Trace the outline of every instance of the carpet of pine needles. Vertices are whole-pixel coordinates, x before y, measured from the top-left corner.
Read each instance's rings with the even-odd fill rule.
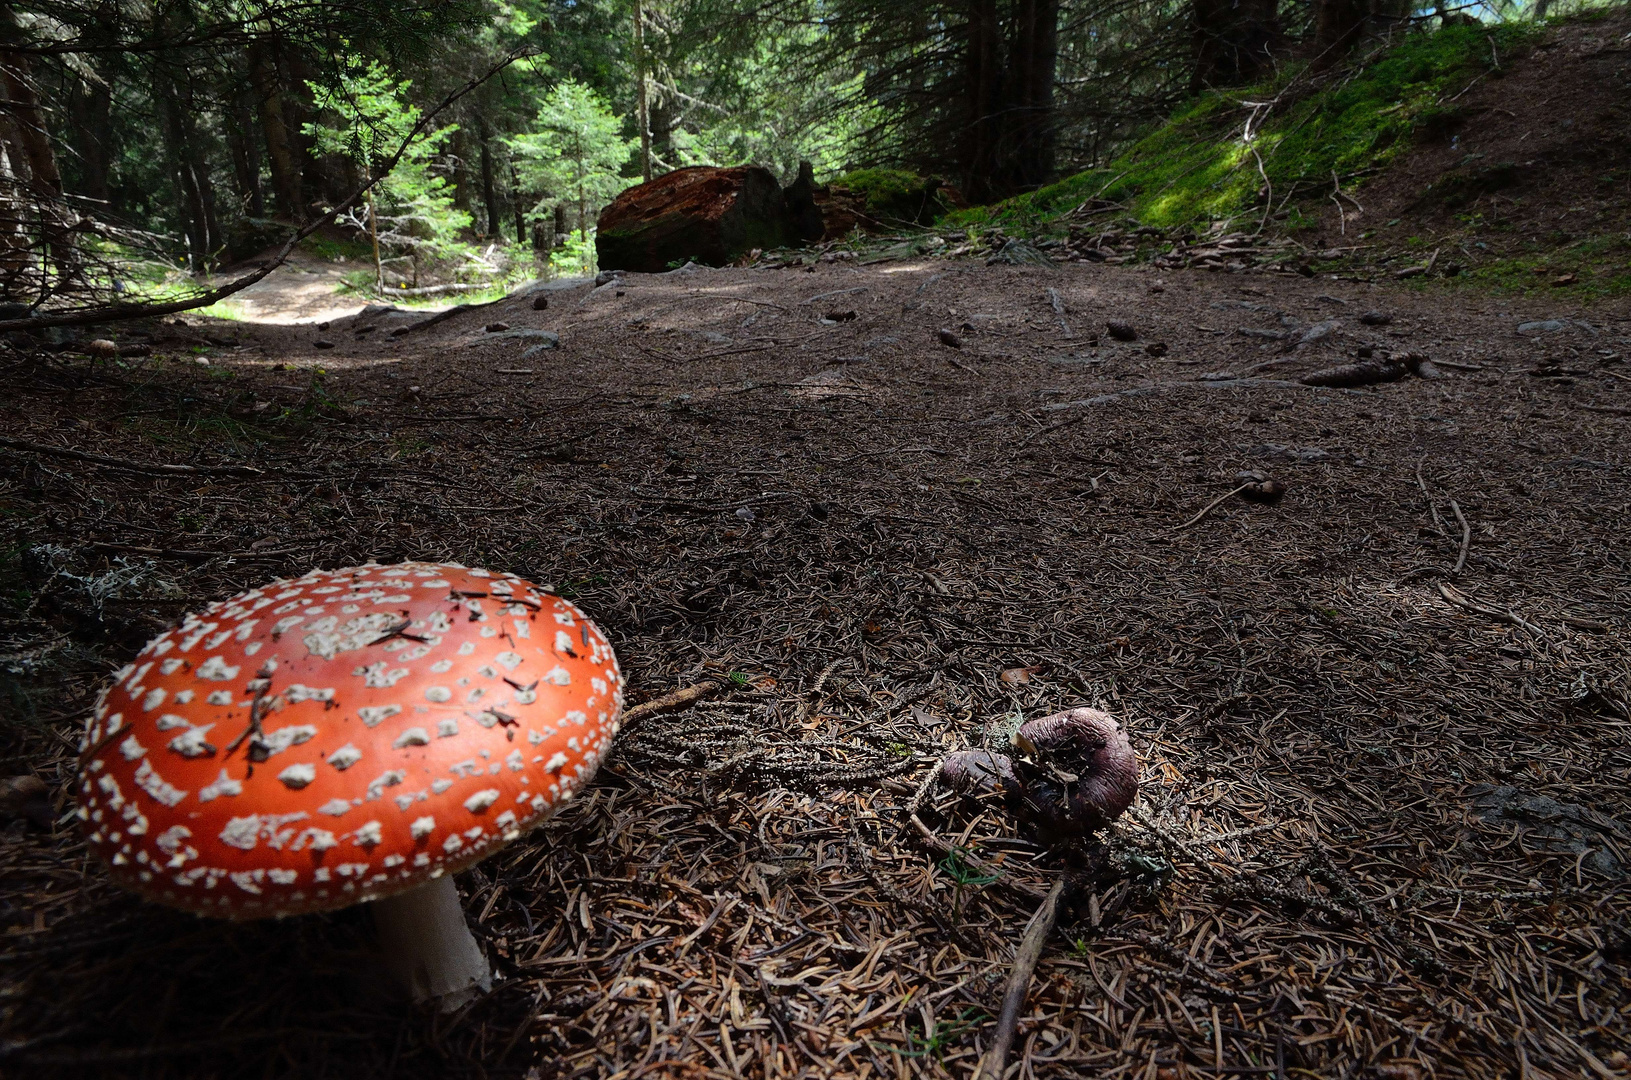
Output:
[[[1012,1077],[1624,1078],[1631,1049],[1631,386],[1626,312],[1293,277],[898,261],[672,274],[506,302],[392,336],[420,316],[374,313],[319,329],[202,322],[125,330],[154,355],[110,363],[22,346],[1,353],[0,507],[5,519],[0,775],[38,775],[53,794],[0,826],[0,1074],[21,1077],[968,1077],[990,1036],[1007,967],[1038,896],[1068,873],[1067,907],[1034,979],[1009,1068]],[[590,610],[616,643],[635,702],[711,678],[726,690],[706,704],[634,724],[586,797],[459,879],[467,911],[501,978],[491,993],[445,1017],[397,1001],[380,971],[366,912],[226,925],[147,906],[110,886],[79,840],[68,803],[78,731],[100,679],[185,610],[278,575],[406,556],[490,566],[551,584]],[[1096,845],[1039,847],[997,807],[932,791],[921,816],[943,848],[929,845],[902,812],[945,751],[1002,742],[1018,721],[1085,702],[1111,710],[1130,730],[1143,767],[1140,802]],[[1368,346],[1417,350],[1459,366],[1376,388],[1315,390],[1294,380]],[[1228,499],[1184,529],[1248,467],[1289,485],[1274,507]],[[484,332],[498,322],[561,332],[561,348],[521,358],[529,343]],[[1138,341],[1105,337],[1107,320],[1133,323]]]

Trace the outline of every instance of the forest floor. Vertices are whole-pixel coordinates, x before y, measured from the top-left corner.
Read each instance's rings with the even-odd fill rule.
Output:
[[[992,1033],[1000,989],[1036,896],[1070,868],[1074,896],[1038,969],[1013,1055],[1018,1077],[1625,1077],[1631,1061],[1631,437],[1631,309],[1549,293],[1509,300],[1450,288],[1100,265],[1045,268],[899,261],[776,270],[691,270],[521,296],[392,336],[424,313],[372,313],[317,327],[192,320],[145,329],[154,357],[92,368],[73,354],[3,353],[4,668],[0,773],[43,777],[55,798],[0,830],[0,1069],[9,1076],[503,1077],[967,1076]],[[179,614],[274,576],[410,556],[511,570],[573,596],[614,640],[636,701],[714,676],[730,694],[628,730],[586,798],[461,878],[466,908],[503,978],[491,992],[449,1018],[413,1011],[389,996],[362,911],[246,925],[206,922],[141,903],[113,888],[87,855],[68,810],[78,732],[100,679]],[[994,809],[935,796],[926,823],[1000,875],[926,849],[901,812],[938,758],[1035,716],[1085,702],[1109,709],[1128,727],[1143,765],[1141,799],[1096,853],[1040,849]],[[1296,380],[1368,347],[1426,353],[1442,375],[1356,389],[1314,388]],[[1278,506],[1227,499],[1190,524],[1252,468],[1289,486]],[[1106,336],[1107,321],[1131,323],[1137,341]]]

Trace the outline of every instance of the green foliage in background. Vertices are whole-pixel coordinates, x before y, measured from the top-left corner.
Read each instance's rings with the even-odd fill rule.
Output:
[[[599,94],[580,82],[568,79],[557,84],[539,108],[532,132],[509,139],[524,178],[551,198],[576,202],[579,212],[579,240],[587,240],[591,208],[604,204],[628,183],[621,177],[637,142],[621,136],[622,123]]]
[[[381,63],[346,57],[333,84],[308,83],[318,112],[338,117],[339,123],[308,122],[303,129],[311,138],[313,154],[340,154],[357,164],[365,179],[375,177],[420,122],[423,112],[407,100],[412,81],[392,77]],[[471,215],[456,208],[446,179],[431,169],[438,154],[457,129],[456,125],[428,128],[411,139],[393,169],[373,190],[384,245],[437,258],[451,257],[459,249],[459,235],[471,225]]]

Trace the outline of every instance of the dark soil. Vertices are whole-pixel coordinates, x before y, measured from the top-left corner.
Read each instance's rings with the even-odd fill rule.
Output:
[[[1104,267],[832,262],[804,269],[695,271],[559,289],[541,312],[527,295],[393,337],[422,316],[374,313],[324,330],[232,324],[154,327],[156,357],[93,368],[73,353],[5,352],[1,504],[8,521],[0,772],[46,779],[60,816],[46,828],[23,812],[0,833],[0,1071],[8,1076],[611,1077],[967,1075],[990,1037],[1008,963],[1037,896],[1069,870],[1074,899],[1038,969],[1013,1053],[1020,1076],[1623,1077],[1631,1057],[1631,559],[1631,310],[1577,307],[1559,292],[1519,302],[1335,280]],[[593,614],[617,646],[636,701],[713,676],[735,688],[721,703],[646,721],[627,733],[587,799],[461,878],[467,910],[504,980],[451,1018],[420,1013],[389,996],[363,912],[235,926],[169,913],[114,890],[84,852],[68,802],[78,733],[99,682],[158,628],[209,600],[307,568],[406,558],[460,560],[552,583]],[[923,820],[967,856],[935,852],[901,814],[942,753],[999,740],[1018,721],[1083,703],[1107,708],[1128,727],[1143,765],[1141,800],[1094,850],[1037,848],[998,810],[931,794]],[[1353,360],[1358,350],[1425,352],[1444,375],[1352,390],[1303,386],[1297,376]],[[1287,485],[1277,504],[1214,503],[1246,469]],[[559,332],[558,350],[531,339],[483,332],[492,323]]]

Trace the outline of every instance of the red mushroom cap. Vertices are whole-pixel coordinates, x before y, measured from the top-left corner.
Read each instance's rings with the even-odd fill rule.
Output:
[[[203,914],[246,919],[330,909],[400,892],[471,864],[545,819],[592,778],[618,728],[623,680],[610,644],[577,607],[521,579],[453,564],[406,563],[314,572],[219,601],[148,643],[99,701],[85,737],[78,798],[88,840],[117,880],[155,901]]]

